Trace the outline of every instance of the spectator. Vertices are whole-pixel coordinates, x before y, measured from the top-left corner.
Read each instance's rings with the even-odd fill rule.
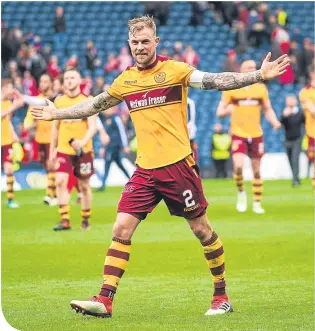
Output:
[[[308,38],[305,38],[303,42],[303,48],[298,52],[297,59],[297,66],[298,70],[299,82],[304,85],[307,81],[309,76],[308,73],[308,68],[312,63],[314,57],[314,53],[312,41]]]
[[[42,47],[41,42],[40,36],[36,35],[35,34],[34,39],[33,45],[38,52],[40,51]]]
[[[181,58],[182,56],[183,50],[183,46],[181,41],[177,41],[174,43],[173,50],[173,56],[177,55],[176,54],[180,56]]]
[[[273,31],[272,38],[273,40],[278,43],[279,46],[282,53],[283,54],[285,54],[289,52],[290,48],[290,38],[288,33],[283,27],[279,26]]]
[[[292,64],[291,65],[287,67],[285,72],[279,77],[279,83],[282,85],[288,84],[292,84],[294,83],[296,79],[296,75],[293,69],[294,68]],[[290,57],[291,61],[294,60],[292,57]]]
[[[280,121],[284,127],[285,131],[285,146],[289,162],[292,172],[293,176],[293,180],[292,184],[294,187],[300,185],[299,172],[299,158],[301,150],[302,132],[303,126],[305,122],[305,117],[303,112],[299,110],[298,103],[297,99],[295,95],[288,95],[286,98],[286,105],[283,111]]]
[[[249,31],[249,41],[251,45],[255,47],[259,47],[264,41],[266,41],[268,35],[268,31],[267,26],[264,20],[265,18],[264,14],[260,13],[258,14],[257,10],[252,9],[250,12]],[[261,8],[260,6],[260,10],[262,10]]]
[[[28,53],[28,47],[26,44],[22,44],[20,49],[19,50],[17,57],[18,70],[23,73],[25,73],[23,72],[28,69],[27,68]]]
[[[6,77],[13,79],[15,77],[20,75],[20,71],[19,73],[17,62],[12,60],[8,64],[7,70]]]
[[[62,95],[64,93],[63,86],[63,74],[58,75],[54,80],[53,85],[53,90],[55,95],[59,95],[58,94]]]
[[[230,153],[231,139],[230,135],[224,132],[221,123],[216,123],[214,127],[214,132],[212,136],[212,158],[215,168],[215,178],[227,178],[227,162],[230,157]]]
[[[93,87],[92,88],[91,94],[92,96],[96,96],[102,93],[103,91],[104,93],[104,78],[102,76],[98,76],[96,79],[96,81]]]
[[[89,96],[91,93],[92,88],[93,84],[93,81],[91,77],[92,76],[86,75],[82,81],[80,85],[80,89],[81,91],[84,95]]]
[[[162,56],[169,57],[168,49],[166,48],[162,48],[160,54]]]
[[[118,69],[118,66],[119,64],[117,59],[113,53],[110,53],[108,56],[106,66],[105,64],[104,69],[106,73],[114,71]]]
[[[13,80],[13,82],[14,88],[18,90],[18,91],[22,93],[24,92],[23,85],[23,81],[21,76],[16,76]]]
[[[74,54],[75,55],[72,55],[66,63],[66,69],[71,68],[77,68],[79,67],[79,63],[78,56]]]
[[[41,50],[40,53],[44,59],[47,64],[51,61],[50,60],[52,53],[51,47],[49,45],[45,45]]]
[[[54,21],[54,25],[55,35],[54,42],[55,50],[58,49],[64,50],[67,41],[66,28],[66,22],[65,20],[63,7],[57,7]]]
[[[199,63],[199,57],[197,53],[192,47],[191,45],[187,45],[184,54],[183,52],[182,61],[183,61],[190,65],[194,67],[197,67]]]
[[[286,11],[282,8],[277,8],[276,13],[277,11],[277,21],[279,25],[283,27],[287,27],[288,23],[288,15]]]
[[[239,21],[243,23],[244,27],[247,28],[249,23],[249,12],[246,6],[244,5],[239,5],[238,10],[238,17]]]
[[[121,72],[125,70],[128,67],[132,65],[132,58],[129,52],[129,51],[128,47],[123,47],[120,52],[117,59],[118,61],[118,68],[119,72]]]
[[[237,55],[235,51],[233,50],[229,50],[227,53],[227,57],[224,62],[222,70],[228,72],[238,72],[239,70],[239,65],[237,61]]]
[[[237,24],[236,32],[235,37],[236,52],[240,54],[242,54],[246,52],[248,47],[248,38],[247,31],[246,31],[244,23],[241,21],[240,20]]]
[[[174,54],[172,58],[174,61],[180,61],[178,62],[182,61],[182,57],[178,54]]]
[[[55,79],[58,75],[60,75],[62,71],[61,70],[58,64],[58,57],[56,55],[52,55],[50,59],[49,63],[47,67],[47,71],[49,75]]]
[[[299,47],[302,47],[303,45],[304,38],[302,34],[301,33],[300,29],[296,28],[295,27],[291,35],[291,40],[293,40],[297,42]]]
[[[192,15],[189,24],[194,26],[201,25],[203,24],[204,20],[204,14],[207,9],[208,9],[208,5],[206,1],[190,1],[191,6],[192,10]]]
[[[24,73],[23,86],[23,93],[27,95],[34,96],[36,96],[38,93],[36,85],[36,81],[32,76],[30,72],[31,71],[26,70]]]
[[[224,23],[226,23],[231,27],[232,27],[234,22],[238,20],[238,11],[236,3],[230,1],[228,2],[222,2],[222,16]]]
[[[267,33],[269,42],[272,42],[272,37],[273,33],[275,30],[277,26],[277,18],[275,16],[271,15],[269,18],[269,22],[267,27],[266,32]]]
[[[38,53],[36,49],[32,46],[30,46],[29,49],[29,57],[26,64],[27,69],[29,70],[31,74],[36,80],[37,83],[40,77],[46,70],[47,65],[44,59],[41,54]]]
[[[86,69],[94,73],[95,68],[100,64],[97,53],[97,49],[95,48],[94,43],[92,40],[88,40],[87,43],[85,55],[86,61]]]
[[[144,9],[144,13],[147,15],[152,16],[157,20],[160,25],[166,25],[167,23],[169,11],[169,2],[165,1],[159,2],[145,1],[144,3],[143,1]]]

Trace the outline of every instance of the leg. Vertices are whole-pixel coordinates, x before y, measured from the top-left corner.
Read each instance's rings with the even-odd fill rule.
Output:
[[[263,190],[263,182],[261,178],[260,171],[261,158],[256,157],[251,159],[252,166],[253,172],[253,176],[254,176],[252,184],[252,190],[254,195],[253,199],[254,199],[253,207],[253,211],[258,214],[262,214],[266,211],[261,207],[261,203]]]
[[[7,197],[8,207],[11,208],[16,208],[20,206],[18,204],[14,202],[14,178],[13,167],[12,162],[4,162],[3,164],[3,168],[5,175],[6,173],[7,192]]]
[[[115,152],[113,158],[114,156],[114,160],[118,166],[129,180],[130,178],[130,176],[128,172],[122,163],[122,156],[120,150],[119,150]]]
[[[285,145],[286,151],[286,153],[288,158],[289,164],[293,175],[292,160],[292,145],[290,141],[286,141]]]
[[[70,208],[69,204],[70,196],[67,186],[69,178],[69,174],[64,172],[57,172],[56,177],[56,189],[58,200],[59,208],[59,212],[61,220],[59,224],[55,227],[54,228],[55,231],[72,229],[71,228],[70,221]]]
[[[90,181],[89,178],[85,178],[87,179],[78,179],[78,186],[82,195],[81,196],[81,215],[82,219],[81,228],[83,230],[88,230],[90,227],[89,220],[91,216],[91,211],[92,193],[90,185]]]
[[[106,149],[105,155],[104,159],[105,163],[104,175],[102,181],[102,185],[100,189],[101,190],[103,191],[105,187],[111,164],[113,161],[113,155],[112,148],[108,147],[110,148]]]
[[[247,209],[247,198],[246,193],[244,189],[243,168],[244,165],[245,155],[244,153],[234,153],[233,155],[232,153],[233,167],[233,177],[237,186],[238,190],[238,192],[236,208],[238,212],[245,212]]]
[[[300,182],[299,177],[299,158],[301,150],[301,139],[299,138],[293,142],[292,149],[291,162],[292,166],[293,180],[293,185],[299,185]]]

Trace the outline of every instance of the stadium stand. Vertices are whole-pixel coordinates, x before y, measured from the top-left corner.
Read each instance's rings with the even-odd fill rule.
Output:
[[[78,55],[82,71],[85,72],[85,61],[84,57],[86,41],[92,39],[98,52],[98,56],[104,61],[110,52],[118,54],[120,49],[127,44],[127,20],[143,13],[143,4],[135,2],[39,2],[21,2],[2,2],[2,18],[9,28],[18,27],[24,32],[31,31],[40,35],[42,45],[49,44],[53,46],[54,34],[53,23],[56,6],[64,7],[68,38],[66,53],[61,49],[53,49],[53,53],[59,57],[59,63],[62,68],[68,57],[73,54]],[[185,45],[190,44],[198,52],[200,59],[199,70],[219,72],[228,50],[235,48],[234,34],[229,25],[222,23],[215,19],[213,12],[207,11],[205,13],[203,25],[193,26],[188,25],[191,17],[191,4],[187,2],[172,2],[170,5],[167,25],[158,27],[158,34],[161,38],[161,48],[166,48],[172,55],[173,43],[179,39]],[[199,146],[201,168],[209,167],[211,163],[209,151],[213,125],[216,121],[215,112],[221,93],[214,91],[201,91],[190,89],[190,95],[196,102],[198,131],[197,136],[197,142]],[[268,2],[270,10],[274,11],[279,7],[284,8],[289,15],[289,33],[298,27],[303,36],[314,39],[314,15],[314,2]],[[271,100],[278,117],[283,109],[285,96],[289,93],[296,93],[303,87],[299,84],[289,85],[281,85],[276,81],[268,84]],[[274,132],[264,118],[262,124],[264,130],[266,151],[271,153],[283,151],[283,132]],[[238,61],[250,57],[259,63],[271,46],[263,44],[258,48],[249,47],[246,53],[239,56]],[[119,72],[113,71],[106,76],[106,83],[111,83]],[[25,113],[14,116],[14,125],[18,125]],[[103,75],[103,65],[96,70],[96,75]],[[100,147],[97,138],[94,145],[96,150]],[[228,120],[223,120],[223,126],[228,127]],[[299,15],[293,14],[299,11]]]

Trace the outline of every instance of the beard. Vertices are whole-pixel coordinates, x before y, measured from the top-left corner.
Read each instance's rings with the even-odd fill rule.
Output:
[[[143,58],[141,59],[139,59],[140,54],[134,56],[134,59],[136,63],[142,66],[146,66],[150,64],[155,55],[155,53],[154,51],[151,55],[149,54],[145,54]]]

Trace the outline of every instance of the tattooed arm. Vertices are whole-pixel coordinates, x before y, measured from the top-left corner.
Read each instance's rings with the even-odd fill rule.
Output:
[[[203,72],[196,70],[191,74],[189,86],[193,87],[208,90],[215,89],[220,91],[237,89],[260,82],[278,77],[286,71],[285,69],[289,64],[290,61],[286,54],[281,56],[276,60],[270,63],[271,53],[268,54],[263,62],[261,69],[252,72],[240,73],[229,72],[219,73],[215,73]]]
[[[61,109],[56,109],[53,103],[46,99],[47,106],[39,106],[31,108],[31,113],[35,119],[39,119],[49,121],[53,120],[72,119],[77,119],[89,117],[93,115],[117,105],[122,101],[109,95],[106,91],[93,98],[88,99],[83,102],[79,103],[67,108]]]

